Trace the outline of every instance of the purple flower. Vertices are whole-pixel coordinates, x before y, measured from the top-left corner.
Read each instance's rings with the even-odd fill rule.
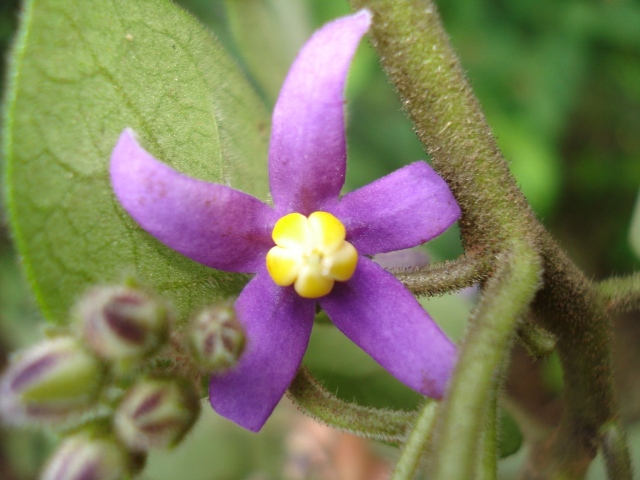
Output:
[[[369,259],[371,255],[408,248],[426,242],[443,232],[457,220],[461,212],[445,182],[425,162],[416,162],[340,198],[346,165],[343,91],[348,68],[359,41],[369,28],[372,14],[365,10],[331,22],[315,33],[300,52],[287,77],[274,110],[269,156],[269,178],[274,207],[232,188],[187,177],[155,159],[138,144],[132,131],[124,130],[112,154],[111,174],[114,191],[123,207],[149,233],[173,249],[198,262],[223,271],[256,273],[241,293],[234,308],[246,331],[247,344],[238,364],[229,372],[212,376],[210,383],[210,403],[218,413],[255,432],[261,428],[295,375],[308,344],[317,302],[340,330],[403,383],[427,396],[441,398],[456,360],[456,348],[397,279]]]

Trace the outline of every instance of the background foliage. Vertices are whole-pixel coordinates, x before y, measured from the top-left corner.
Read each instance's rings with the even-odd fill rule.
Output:
[[[579,266],[595,279],[640,268],[640,253],[631,247],[640,244],[640,228],[631,229],[640,180],[640,3],[631,0],[565,1],[458,0],[440,3],[443,19],[496,136],[525,194],[539,215]],[[179,2],[213,31],[238,60],[270,109],[281,81],[299,45],[322,23],[349,11],[343,0],[273,0],[261,2],[244,0],[183,0]],[[349,162],[347,188],[351,190],[425,155],[371,49],[362,46],[352,70],[349,87]],[[256,472],[279,479],[286,455],[282,440],[291,421],[286,407],[259,436],[249,435],[213,416],[202,421],[192,438],[171,455],[152,458],[145,479],[175,478],[168,465],[183,457],[182,475],[195,479],[245,478]],[[411,407],[417,400],[346,343],[336,344],[329,327],[316,329],[306,363],[341,395],[364,403]],[[0,225],[0,350],[2,355],[40,335],[41,320],[20,272],[5,226]],[[640,429],[633,424],[640,418],[640,348],[640,324],[637,313],[617,320],[614,343],[623,415],[630,425],[631,443],[638,471],[640,452]],[[506,391],[542,421],[552,424],[559,414],[554,399],[561,383],[553,360],[535,363],[516,349]],[[0,478],[32,479],[51,442],[38,436],[1,430]],[[429,310],[453,337],[459,335],[474,297],[471,293],[430,300]],[[461,250],[455,229],[428,245],[428,254],[434,259],[454,258]],[[0,44],[5,52],[16,24],[17,2],[3,2],[0,12]],[[597,464],[590,471],[591,478],[602,478]],[[260,5],[263,15],[246,15]],[[502,468],[509,472],[508,458]]]

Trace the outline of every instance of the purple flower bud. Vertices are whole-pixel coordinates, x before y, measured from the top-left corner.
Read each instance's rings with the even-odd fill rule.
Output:
[[[169,320],[166,305],[136,288],[117,286],[115,287],[100,287],[90,291],[80,303],[76,313],[82,323],[82,334],[92,349],[104,359],[113,360],[140,358],[153,353],[167,341]]]
[[[107,438],[93,438],[87,434],[81,433],[68,438],[64,441],[49,460],[40,476],[40,480],[120,480],[127,477],[132,469],[132,462],[129,453],[113,439]]]
[[[12,424],[30,424],[60,422],[70,416],[84,412],[94,404],[102,385],[105,371],[100,361],[80,345],[77,340],[71,337],[60,337],[45,340],[34,346],[15,355],[0,380],[0,415],[5,422]]]
[[[121,441],[133,450],[145,451],[151,448],[161,448],[173,446],[179,442],[195,422],[200,410],[200,402],[193,386],[188,382],[172,378],[146,378],[135,384],[127,393],[117,408],[114,419],[115,430]]]
[[[235,310],[232,305],[223,303],[203,310],[193,319],[188,332],[188,342],[193,358],[206,373],[215,373],[226,370],[235,365],[243,350],[245,342],[244,330],[237,319]]]

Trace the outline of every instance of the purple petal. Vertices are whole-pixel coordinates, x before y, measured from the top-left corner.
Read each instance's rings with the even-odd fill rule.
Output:
[[[269,155],[269,168],[271,192],[278,212],[283,214],[295,211],[307,215],[318,209],[324,201],[337,199],[344,182],[346,159],[343,92],[348,69],[359,42],[370,25],[371,15],[366,9],[351,16],[341,18],[326,25],[314,34],[305,45],[294,62],[284,83],[274,110]]]
[[[236,304],[238,318],[246,330],[247,344],[238,364],[232,371],[218,376],[213,376],[210,381],[210,403],[219,414],[252,431],[260,430],[291,382],[300,364],[307,347],[315,313],[315,301],[299,297],[291,287],[280,287],[276,285],[263,267],[258,274],[243,290]]]
[[[456,348],[410,293],[398,280],[366,257],[360,257],[357,269],[352,279],[344,283],[336,283],[333,292],[320,300],[321,306],[339,329],[399,380],[420,393],[435,398],[442,398],[456,361]]]
[[[167,246],[200,263],[216,269],[238,272],[255,272],[264,264],[266,252],[273,246],[271,231],[276,220],[275,214],[271,208],[254,197],[225,186],[206,182],[183,175],[154,158],[139,145],[130,129],[126,129],[121,135],[112,154],[110,171],[114,191],[121,204],[140,226]]]
[[[416,162],[400,169],[366,186],[345,195],[338,204],[327,209],[344,223],[347,231],[347,238],[357,249],[360,254],[375,254],[408,248],[425,242],[439,235],[456,222],[460,215],[460,209],[446,183],[429,165],[423,162]]]

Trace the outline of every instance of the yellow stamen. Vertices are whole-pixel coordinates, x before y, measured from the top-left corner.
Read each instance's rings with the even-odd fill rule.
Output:
[[[276,245],[268,253],[266,259],[267,269],[276,284],[282,286],[293,285],[296,292],[301,296],[307,298],[318,298],[328,294],[332,289],[335,281],[347,281],[353,276],[357,263],[357,252],[354,246],[345,240],[346,232],[344,225],[334,216],[326,212],[314,212],[308,218],[298,213],[289,214],[279,219],[274,226],[272,237]]]

